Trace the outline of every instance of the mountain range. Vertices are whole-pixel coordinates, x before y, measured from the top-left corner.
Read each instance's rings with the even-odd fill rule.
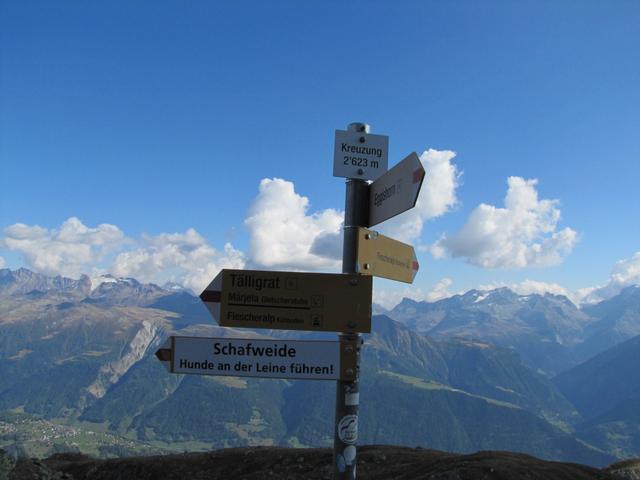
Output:
[[[519,295],[507,288],[484,291],[473,290],[435,302],[417,302],[406,298],[387,314],[392,318],[419,332],[434,338],[458,338],[482,341],[516,351],[525,364],[551,378],[622,342],[640,334],[640,286],[629,286],[618,295],[596,305],[579,308],[563,295],[543,294]]]
[[[172,334],[217,337],[284,337],[317,338],[319,334],[246,330],[217,327],[199,299],[182,290],[107,276],[95,287],[88,278],[47,277],[25,269],[0,271],[0,447],[28,453],[76,449],[105,456],[248,445],[328,446],[332,442],[335,384],[330,382],[171,375],[152,354]],[[601,466],[622,457],[640,455],[637,435],[640,419],[632,407],[639,402],[640,382],[630,362],[640,351],[640,341],[634,335],[640,324],[640,289],[632,286],[613,299],[580,310],[565,297],[550,295],[520,296],[507,289],[472,291],[433,303],[405,300],[384,315],[374,315],[372,333],[365,336],[361,376],[360,443],[419,446],[461,453],[501,449],[527,453],[546,459],[571,461]],[[35,434],[62,424],[77,433],[46,440]]]

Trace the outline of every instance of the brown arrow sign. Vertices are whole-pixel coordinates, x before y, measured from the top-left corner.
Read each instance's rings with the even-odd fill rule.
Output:
[[[319,331],[358,332],[369,333],[371,328],[371,309],[372,287],[371,277],[354,274],[335,274],[223,269],[200,296],[219,326],[255,328]]]
[[[358,238],[358,262],[360,274],[370,275],[404,282],[412,284],[419,267],[414,248],[409,245],[364,228],[360,228]]]
[[[416,152],[412,153],[387,172],[381,176],[370,185],[369,214],[369,226],[373,226],[414,207],[416,203],[425,174],[425,171]]]

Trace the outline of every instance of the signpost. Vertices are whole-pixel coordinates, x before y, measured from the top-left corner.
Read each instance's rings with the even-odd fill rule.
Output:
[[[295,379],[337,380],[334,434],[334,479],[339,480],[354,480],[356,476],[356,447],[358,436],[359,385],[359,364],[363,333],[371,332],[372,275],[412,283],[419,267],[413,247],[365,228],[382,222],[415,206],[425,173],[417,154],[412,153],[388,171],[388,136],[370,134],[368,124],[351,123],[347,131],[336,130],[333,175],[347,178],[346,189],[342,274],[222,269],[200,296],[221,327],[233,327],[340,332],[338,341],[311,341],[188,337],[172,336],[166,344],[156,351],[157,358],[173,373]]]
[[[364,275],[371,275],[408,283],[412,283],[419,268],[414,248],[409,245],[364,228],[360,228],[358,238],[358,260],[359,272]]]
[[[333,176],[367,180],[374,180],[387,171],[388,159],[388,136],[374,135],[364,131],[358,131],[352,130],[348,131],[336,130],[335,137]]]
[[[372,278],[356,275],[246,270],[223,269],[200,296],[220,326],[231,327],[259,328],[316,331],[335,331],[370,332],[371,322]]]
[[[425,174],[424,169],[416,153],[413,152],[370,185],[369,206],[369,216],[368,227],[373,226],[397,215],[415,206]]]
[[[349,379],[355,376],[355,355],[340,348],[340,341],[311,341],[192,337],[172,336],[169,343],[156,352],[159,359],[167,362],[170,373],[185,374],[293,379],[328,380]]]

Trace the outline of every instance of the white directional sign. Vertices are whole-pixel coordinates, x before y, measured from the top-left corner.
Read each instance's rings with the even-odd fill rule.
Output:
[[[412,284],[419,267],[414,248],[412,246],[382,235],[377,232],[363,228],[359,228],[358,239],[358,264],[360,273],[366,275],[372,275]]]
[[[372,283],[371,278],[355,274],[339,274],[223,269],[202,293],[200,297],[220,326],[296,330],[352,332],[371,332],[371,311]]]
[[[335,139],[333,176],[367,180],[374,180],[387,171],[388,161],[388,136],[370,134],[359,132],[336,130]]]
[[[369,226],[373,226],[414,207],[425,175],[424,169],[416,153],[413,152],[390,170],[380,177],[370,185],[369,212]]]
[[[341,352],[340,341],[305,341],[191,337],[171,336],[169,344],[156,352],[156,356],[163,362],[168,362],[172,373],[223,376],[255,377],[293,379],[334,380],[355,376],[355,354],[350,355]]]

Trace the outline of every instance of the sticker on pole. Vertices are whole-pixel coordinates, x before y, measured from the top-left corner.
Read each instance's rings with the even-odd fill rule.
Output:
[[[388,136],[349,131],[336,130],[335,137],[333,176],[365,180],[374,180],[387,171],[388,165]]]
[[[350,445],[355,444],[357,440],[358,436],[358,415],[346,415],[339,420],[338,427],[338,435],[340,440],[344,443]]]

